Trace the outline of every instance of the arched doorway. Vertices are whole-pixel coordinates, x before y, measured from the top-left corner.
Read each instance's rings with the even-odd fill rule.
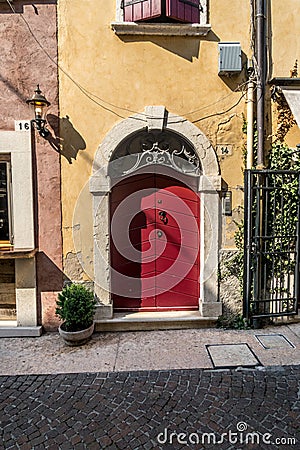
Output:
[[[174,133],[167,131],[152,130],[139,132],[127,139],[118,146],[114,153],[110,170],[111,177],[114,181],[110,197],[110,225],[111,288],[114,311],[135,310],[151,311],[170,310],[198,310],[200,291],[199,287],[200,217],[200,199],[198,191],[199,176],[201,172],[200,163],[191,145]]]
[[[199,243],[198,248],[200,253],[199,258],[198,285],[200,292],[198,299],[198,306],[200,317],[216,317],[220,315],[222,306],[218,298],[218,254],[220,242],[221,210],[219,192],[221,188],[221,180],[216,153],[207,138],[195,125],[184,119],[170,113],[164,107],[158,106],[145,107],[145,113],[131,117],[120,122],[111,129],[96,152],[89,188],[93,199],[94,252],[93,257],[95,294],[98,300],[98,304],[96,317],[105,320],[113,317],[115,294],[111,291],[114,284],[111,251],[112,243],[110,230],[112,216],[111,201],[117,184],[141,173],[154,173],[178,180],[198,195],[199,202],[200,233],[198,230]],[[167,140],[147,139],[150,135],[155,136],[160,133],[166,134]],[[183,145],[169,145],[172,140],[183,143]],[[141,247],[141,242],[137,242],[137,251]],[[132,233],[128,224],[128,237]],[[152,181],[152,188],[157,185]],[[127,192],[123,200],[129,196]],[[155,213],[163,212],[163,208]]]

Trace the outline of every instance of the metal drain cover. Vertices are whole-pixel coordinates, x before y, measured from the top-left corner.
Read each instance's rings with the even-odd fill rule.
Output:
[[[261,365],[259,361],[249,346],[245,342],[240,344],[226,344],[206,345],[207,350],[215,368],[222,368],[247,367],[253,367]]]
[[[273,349],[279,348],[286,349],[295,348],[295,345],[288,340],[284,335],[280,334],[271,334],[269,335],[255,335],[256,338],[262,346],[266,349]]]

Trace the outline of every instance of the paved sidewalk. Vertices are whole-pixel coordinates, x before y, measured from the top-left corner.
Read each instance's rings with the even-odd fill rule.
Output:
[[[57,333],[48,333],[39,338],[0,338],[0,450],[105,450],[148,450],[207,449],[236,450],[245,449],[270,450],[299,448],[300,438],[300,323],[278,327],[271,327],[260,330],[245,330],[239,331],[216,329],[178,330],[95,334],[90,342],[82,347],[72,348],[64,345]],[[235,348],[236,343],[238,348],[246,347],[261,365],[253,368],[215,369],[206,346],[211,345],[223,359],[225,350]],[[224,360],[241,356],[231,351]]]
[[[217,344],[247,344],[260,363],[265,366],[300,365],[300,324],[268,327],[260,330],[243,330],[237,331],[212,328],[208,329],[131,332],[99,333],[94,334],[92,340],[82,347],[68,347],[62,341],[58,333],[47,333],[37,338],[0,338],[0,344],[1,363],[0,368],[0,375],[35,374],[75,373],[84,372],[112,372],[138,370],[156,370],[206,368],[214,368],[206,346]],[[281,339],[276,338],[272,344],[273,348],[264,348],[256,336],[264,336],[283,335]],[[224,351],[220,346],[220,354]]]

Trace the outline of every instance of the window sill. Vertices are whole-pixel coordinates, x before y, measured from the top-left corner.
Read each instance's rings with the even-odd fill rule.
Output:
[[[13,249],[1,250],[0,248],[0,259],[24,259],[33,258],[37,252],[37,249],[17,249],[11,248]]]
[[[155,36],[206,36],[211,29],[211,24],[200,25],[202,24],[185,24],[163,23],[146,23],[124,22],[115,22],[111,23],[111,27],[117,35],[132,35]]]

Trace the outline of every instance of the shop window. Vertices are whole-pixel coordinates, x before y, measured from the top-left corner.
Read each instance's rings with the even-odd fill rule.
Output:
[[[9,155],[1,155],[0,158],[0,248],[8,246],[12,243],[12,231],[11,208],[11,180],[10,159]]]

